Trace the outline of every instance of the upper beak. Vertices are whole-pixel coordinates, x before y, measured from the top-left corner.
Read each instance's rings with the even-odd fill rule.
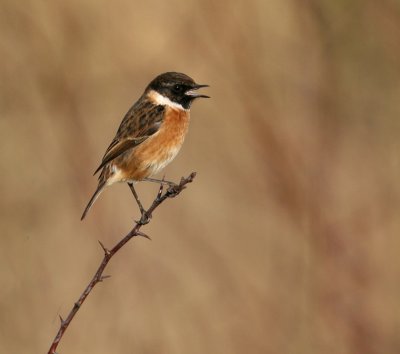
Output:
[[[195,84],[190,90],[185,93],[185,95],[195,98],[200,98],[198,97],[206,98],[210,98],[209,96],[197,93],[196,91],[201,88],[204,87],[209,87],[209,85],[205,85]]]

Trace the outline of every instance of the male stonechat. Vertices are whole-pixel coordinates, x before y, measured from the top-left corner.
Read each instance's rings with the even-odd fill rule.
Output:
[[[83,220],[91,207],[105,187],[109,186],[117,182],[127,182],[136,200],[143,215],[144,210],[132,185],[136,182],[145,180],[171,184],[163,180],[158,180],[150,178],[160,171],[176,157],[182,145],[187,132],[190,118],[190,108],[193,101],[201,97],[208,98],[208,96],[198,93],[197,90],[208,85],[200,85],[195,83],[193,79],[182,73],[168,72],[160,75],[151,81],[140,98],[128,111],[122,121],[113,140],[106,151],[101,163],[94,174],[100,172],[98,186],[85,209],[80,220]]]

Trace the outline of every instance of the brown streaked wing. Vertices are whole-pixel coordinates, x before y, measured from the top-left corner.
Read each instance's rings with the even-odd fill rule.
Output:
[[[100,165],[96,170],[94,174],[101,170],[105,165],[126,151],[137,146],[159,130],[163,119],[165,106],[156,106],[147,101],[138,101],[128,112],[123,119],[115,137],[106,151],[104,156]]]
[[[145,136],[136,139],[132,139],[128,138],[124,140],[120,141],[115,144],[114,143],[112,148],[111,148],[103,159],[100,165],[96,170],[94,173],[95,174],[101,170],[105,165],[129,149],[133,148],[141,143],[149,137],[150,136]]]

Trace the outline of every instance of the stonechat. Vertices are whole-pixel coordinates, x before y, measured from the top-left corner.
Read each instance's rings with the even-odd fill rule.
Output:
[[[127,182],[143,214],[144,210],[135,191],[133,184],[144,180],[164,183],[151,177],[160,171],[176,157],[183,143],[189,125],[191,104],[196,99],[202,97],[206,98],[210,97],[196,92],[200,88],[209,86],[196,84],[193,79],[183,73],[173,72],[168,72],[160,75],[151,81],[140,98],[128,111],[122,121],[113,140],[107,149],[101,163],[94,174],[100,171],[98,186],[85,209],[80,220],[83,220],[91,207],[105,187],[109,186],[117,182]]]

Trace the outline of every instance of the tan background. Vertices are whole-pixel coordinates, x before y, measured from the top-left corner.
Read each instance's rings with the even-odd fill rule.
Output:
[[[102,256],[97,239],[112,247],[131,227],[138,213],[127,186],[121,184],[105,191],[83,223],[78,218],[97,183],[92,175],[124,114],[155,75],[172,70],[185,72],[201,83],[209,83],[211,99],[194,103],[190,131],[181,154],[165,171],[168,178],[176,180],[194,170],[199,174],[194,184],[179,197],[158,209],[151,224],[144,228],[154,240],[137,239],[126,246],[105,271],[113,277],[96,288],[78,314],[59,346],[59,353],[180,353],[363,354],[400,353],[400,165],[399,152],[400,122],[400,2],[393,0],[333,1],[329,0],[215,1],[80,1],[1,1],[0,6],[0,138],[1,142],[0,353],[46,353],[59,326],[58,314],[65,316],[95,271]],[[158,187],[142,183],[138,191],[148,204]]]

